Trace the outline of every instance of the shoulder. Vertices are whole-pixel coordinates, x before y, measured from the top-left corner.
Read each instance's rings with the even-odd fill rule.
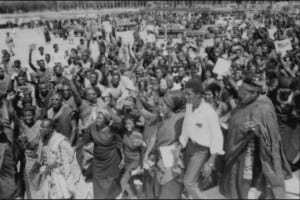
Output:
[[[260,97],[255,101],[252,109],[251,110],[254,116],[261,116],[276,115],[275,112],[275,108],[273,104],[269,98],[264,96],[263,96],[261,97]]]
[[[204,102],[201,103],[203,104],[201,109],[204,114],[210,116],[217,115],[217,114],[214,108],[208,103],[204,101]]]

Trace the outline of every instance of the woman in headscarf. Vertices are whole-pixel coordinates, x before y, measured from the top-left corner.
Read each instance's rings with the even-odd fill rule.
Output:
[[[96,121],[83,131],[84,133],[76,148],[77,149],[87,143],[91,141],[94,143],[94,155],[92,168],[94,199],[112,199],[117,197],[120,193],[120,189],[117,184],[116,180],[119,176],[120,172],[119,166],[121,161],[121,154],[120,150],[122,143],[122,141],[118,134],[115,134],[110,125],[111,119],[110,115],[106,110],[102,110],[98,112]]]
[[[165,167],[160,150],[160,147],[166,147],[172,145],[177,146],[179,137],[181,132],[182,125],[184,117],[184,112],[181,112],[185,104],[185,100],[184,95],[181,91],[172,91],[163,97],[159,100],[159,107],[162,120],[154,122],[152,123],[156,123],[155,130],[156,130],[151,137],[148,142],[143,162],[144,168],[149,168],[149,172],[145,179],[145,198],[152,198],[167,199],[171,198],[176,199],[181,199],[181,193],[183,188],[182,179],[182,170],[183,166],[182,157],[174,154],[175,164],[171,167]]]
[[[15,167],[16,165],[15,158],[14,160],[13,148],[12,144],[7,137],[5,131],[8,130],[4,128],[5,124],[3,124],[0,120],[0,199],[12,199],[16,198],[17,194],[17,187],[15,179],[16,171]]]
[[[220,192],[226,197],[236,199],[257,198],[252,195],[256,195],[253,191],[258,190],[262,192],[260,198],[269,199],[281,199],[285,198],[285,184],[284,180],[291,177],[291,171],[284,153],[279,132],[278,124],[274,107],[269,98],[259,94],[262,90],[261,85],[250,77],[247,77],[243,82],[238,91],[239,103],[237,107],[232,111],[229,123],[228,134],[224,143],[225,155],[225,163],[223,175],[220,184]]]
[[[40,133],[39,133],[41,121],[35,119],[35,107],[31,106],[27,106],[22,110],[22,114],[21,119],[17,119],[17,126],[20,133],[19,140],[25,152],[25,167],[24,174],[25,188],[26,186],[25,193],[25,199],[34,199],[41,198],[41,195],[39,191],[39,186],[38,182],[40,177],[38,171],[35,171],[34,167],[36,162],[37,162],[40,155],[42,146],[41,147]]]

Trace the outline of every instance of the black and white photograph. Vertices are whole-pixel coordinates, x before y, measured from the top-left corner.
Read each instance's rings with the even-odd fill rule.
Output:
[[[300,199],[300,1],[224,1],[184,0],[152,1],[146,0],[84,1],[0,1],[0,195],[0,199],[228,199]]]

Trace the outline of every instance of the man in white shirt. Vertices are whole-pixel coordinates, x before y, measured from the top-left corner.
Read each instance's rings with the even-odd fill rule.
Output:
[[[54,44],[53,47],[54,50],[51,56],[52,57],[52,61],[55,63],[62,63],[64,64],[65,62],[63,54],[59,49],[58,44]]]
[[[204,179],[209,178],[214,167],[216,156],[224,154],[223,149],[223,135],[220,128],[218,116],[215,110],[207,103],[202,98],[203,90],[200,81],[192,79],[186,82],[184,91],[187,103],[186,106],[186,112],[183,124],[182,132],[179,140],[181,148],[186,148],[186,170],[183,182],[185,187],[192,198],[196,199],[205,198],[204,194],[200,191],[198,185],[199,185],[198,180],[201,172]]]

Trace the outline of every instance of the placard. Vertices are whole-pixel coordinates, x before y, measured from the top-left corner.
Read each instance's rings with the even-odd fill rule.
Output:
[[[228,75],[230,73],[231,61],[228,61],[222,58],[218,58],[218,59],[213,70],[213,72],[221,76],[224,75]]]
[[[162,158],[164,165],[165,168],[168,168],[173,166],[174,164],[174,157],[173,150],[175,150],[175,145],[172,145],[168,146],[160,147],[160,150]]]
[[[203,42],[203,47],[210,47],[214,46],[214,39],[205,39]]]
[[[285,56],[286,52],[290,50],[292,50],[291,41],[288,39],[284,39],[286,40],[276,41],[274,43],[276,51],[277,52],[281,52],[282,56]]]

